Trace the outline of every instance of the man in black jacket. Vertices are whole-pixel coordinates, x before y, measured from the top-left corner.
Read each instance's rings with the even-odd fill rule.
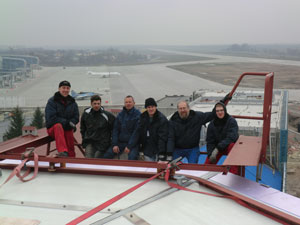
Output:
[[[91,107],[85,109],[82,115],[80,125],[80,130],[82,137],[82,145],[85,150],[85,157],[90,158],[103,158],[103,156],[111,144],[112,130],[115,119],[114,115],[109,112],[105,111],[101,104],[101,99],[99,95],[93,95],[91,98]]]
[[[146,111],[141,114],[138,129],[140,152],[140,160],[151,161],[164,160],[166,152],[166,147],[168,136],[168,121],[166,117],[162,113],[157,110],[157,104],[153,98],[149,98],[145,100],[145,105]]]
[[[185,101],[180,101],[177,106],[178,111],[174,113],[169,122],[169,133],[167,149],[167,156],[171,156],[175,159],[179,157],[186,157],[189,163],[197,163],[199,155],[199,146],[201,127],[214,118],[212,112],[197,112],[193,110],[190,110],[188,103]]]
[[[238,125],[235,119],[228,114],[226,107],[222,102],[218,102],[215,106],[213,111],[214,113],[214,118],[209,125],[207,131],[207,139],[206,137],[207,145],[207,151],[208,157],[205,163],[208,164],[216,164],[223,155],[228,155],[237,140],[239,136],[238,131]],[[238,167],[232,166],[229,171],[235,174],[238,174]]]
[[[71,86],[70,82],[66,81],[61,81],[59,84],[58,92],[55,93],[53,97],[48,100],[45,110],[45,115],[47,131],[50,136],[55,139],[56,143],[56,147],[58,152],[58,156],[66,157],[68,156],[75,157],[74,144],[74,139],[73,132],[76,128],[76,125],[79,121],[79,112],[77,104],[74,98],[69,95]]]

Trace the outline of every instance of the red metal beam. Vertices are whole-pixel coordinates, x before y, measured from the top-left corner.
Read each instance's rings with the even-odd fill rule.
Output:
[[[135,167],[151,168],[160,169],[166,169],[167,165],[168,164],[164,164],[155,162],[151,162],[132,160],[124,160],[102,159],[80,158],[72,158],[68,157],[64,158],[56,158],[44,156],[39,156],[39,162],[60,163],[85,164],[94,165],[116,166]],[[183,170],[190,170],[209,171],[213,171],[227,173],[230,167],[226,166],[223,166],[211,164],[207,165],[199,164],[182,164],[178,167]],[[0,159],[10,159],[21,160],[21,156],[18,154],[5,154],[7,155],[0,154]],[[33,158],[29,159],[33,161]]]

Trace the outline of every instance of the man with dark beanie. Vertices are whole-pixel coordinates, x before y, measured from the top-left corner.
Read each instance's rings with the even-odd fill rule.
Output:
[[[45,110],[45,115],[47,131],[50,136],[55,139],[56,143],[56,148],[58,152],[58,156],[63,157],[75,157],[74,144],[74,139],[73,132],[76,128],[76,125],[79,121],[79,112],[77,104],[74,98],[69,95],[71,86],[70,82],[66,81],[60,81],[58,91],[48,101]]]
[[[220,158],[224,155],[228,155],[237,140],[239,136],[238,131],[238,125],[235,119],[228,114],[225,104],[219,101],[215,106],[213,111],[214,115],[214,119],[210,123],[207,130],[207,139],[206,137],[207,145],[207,151],[208,157],[205,163],[208,164],[216,164]],[[232,166],[229,171],[233,173],[238,175],[238,166]]]
[[[147,98],[145,101],[145,105],[146,111],[141,114],[139,124],[138,126],[139,144],[140,159],[147,161],[156,161],[165,159],[167,139],[168,139],[168,121],[166,117],[162,113],[157,110],[157,105],[156,101],[152,98]]]

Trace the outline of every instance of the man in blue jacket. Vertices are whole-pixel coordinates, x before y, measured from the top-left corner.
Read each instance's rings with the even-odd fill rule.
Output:
[[[205,163],[208,164],[216,164],[223,155],[228,155],[237,140],[239,136],[238,131],[238,125],[235,118],[231,117],[227,112],[226,106],[222,102],[218,102],[215,106],[213,111],[214,113],[214,119],[210,123],[207,130],[207,139],[206,137],[207,145],[207,151],[208,157]],[[238,166],[232,166],[229,171],[233,173],[238,175]]]
[[[77,104],[74,98],[69,95],[71,86],[70,82],[66,81],[60,81],[58,91],[48,101],[45,110],[45,115],[47,131],[50,136],[55,139],[56,143],[56,147],[58,152],[58,156],[65,157],[75,157],[74,144],[74,139],[73,132],[76,128],[76,125],[79,121],[79,112]]]
[[[138,158],[137,133],[138,123],[141,112],[134,107],[135,103],[133,97],[129,95],[125,97],[123,110],[119,113],[114,123],[112,138],[112,148],[109,149],[104,156],[104,158],[113,158],[123,153],[123,152],[128,155],[128,160],[135,160]]]

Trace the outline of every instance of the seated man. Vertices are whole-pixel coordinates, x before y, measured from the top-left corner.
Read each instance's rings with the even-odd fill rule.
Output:
[[[98,95],[93,95],[91,98],[91,107],[85,109],[82,115],[80,125],[80,130],[82,137],[82,145],[85,150],[85,157],[90,158],[103,158],[106,151],[107,151],[111,144],[112,131],[115,118],[114,115],[109,112],[105,111],[101,104],[101,97]]]
[[[71,84],[67,81],[61,81],[59,84],[58,92],[55,93],[53,97],[48,100],[45,110],[45,115],[47,131],[50,136],[55,139],[56,143],[56,148],[58,152],[58,156],[66,157],[68,156],[75,157],[74,144],[74,139],[73,132],[76,128],[76,125],[79,121],[79,112],[77,104],[74,98],[69,95],[70,91]]]
[[[228,114],[225,106],[222,102],[218,102],[215,106],[213,112],[214,110],[214,118],[209,125],[207,131],[207,139],[206,137],[207,145],[207,151],[208,157],[205,163],[208,164],[216,164],[223,155],[228,155],[237,140],[239,136],[238,131],[238,125],[235,119]],[[232,166],[229,171],[238,175],[238,166]]]
[[[166,152],[166,147],[168,136],[168,121],[166,117],[162,113],[157,110],[157,104],[153,98],[149,98],[145,100],[145,105],[146,111],[141,114],[138,129],[139,140],[140,150],[140,160],[151,161],[164,160]]]
[[[124,100],[124,106],[122,111],[118,115],[114,123],[113,133],[112,140],[112,147],[105,153],[104,158],[108,158],[111,159],[115,157],[115,156],[119,157],[123,152],[127,155],[128,160],[136,160],[138,157],[137,136],[136,138],[139,119],[141,112],[134,107],[135,103],[132,96],[126,96]]]
[[[198,112],[190,109],[189,104],[185,101],[180,101],[177,106],[178,111],[173,114],[169,121],[169,131],[167,149],[167,158],[173,157],[173,159],[177,159],[179,157],[186,157],[189,163],[197,163],[199,155],[199,146],[201,127],[213,119],[213,112]]]

